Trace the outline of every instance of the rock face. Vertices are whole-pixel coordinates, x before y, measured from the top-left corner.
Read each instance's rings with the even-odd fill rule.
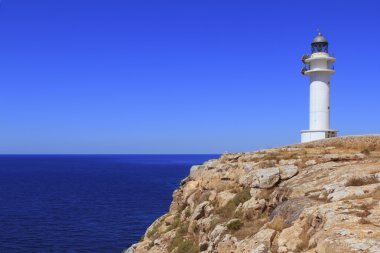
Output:
[[[180,188],[173,193],[173,200],[169,212],[155,221],[148,229],[141,241],[131,246],[125,253],[193,253],[197,252],[212,253],[293,253],[303,252],[308,253],[348,253],[353,252],[380,253],[380,136],[334,138],[320,141],[247,153],[224,154],[219,159],[207,161],[203,165],[193,166],[189,176],[182,181]]]

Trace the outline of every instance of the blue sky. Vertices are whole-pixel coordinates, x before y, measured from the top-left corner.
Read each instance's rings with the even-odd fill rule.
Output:
[[[249,0],[234,1],[216,0],[167,1],[123,0],[56,0],[2,0],[0,4],[0,153],[219,153],[227,151],[247,151],[299,142],[300,130],[308,128],[308,79],[300,74],[302,54],[309,53],[311,41],[318,27],[330,42],[330,51],[338,58],[335,67],[337,72],[331,81],[331,125],[342,135],[380,133],[380,98],[379,1],[363,0],[359,1]]]

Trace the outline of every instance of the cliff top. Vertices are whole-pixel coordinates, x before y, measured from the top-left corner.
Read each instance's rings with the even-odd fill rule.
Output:
[[[179,189],[174,192],[169,212],[154,222],[148,229],[141,242],[134,245],[125,252],[163,252],[183,253],[202,252],[237,253],[241,252],[258,253],[270,252],[277,253],[306,252],[310,253],[335,252],[380,252],[380,135],[341,137],[254,152],[224,154],[218,159],[208,161],[201,165],[193,166],[189,176],[182,181]]]

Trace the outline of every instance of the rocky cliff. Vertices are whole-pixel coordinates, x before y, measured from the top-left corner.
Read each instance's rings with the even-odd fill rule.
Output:
[[[380,251],[380,136],[334,138],[315,142],[253,152],[224,154],[219,159],[207,161],[202,165],[192,167],[189,176],[182,181],[179,189],[174,192],[169,212],[155,221],[148,229],[142,240],[125,251],[129,253],[161,252],[184,253],[204,252],[235,253],[245,252],[249,253],[332,252],[365,252],[372,253]]]

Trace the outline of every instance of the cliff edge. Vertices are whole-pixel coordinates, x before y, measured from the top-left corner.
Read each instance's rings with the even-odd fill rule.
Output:
[[[253,253],[292,253],[300,252],[317,253],[380,252],[380,136],[356,136],[333,138],[314,142],[252,152],[223,154],[219,159],[207,161],[203,165],[193,166],[189,176],[182,181],[179,189],[174,192],[169,212],[155,221],[147,230],[141,241],[131,246],[125,253],[192,253],[199,252],[238,253],[242,252]]]

